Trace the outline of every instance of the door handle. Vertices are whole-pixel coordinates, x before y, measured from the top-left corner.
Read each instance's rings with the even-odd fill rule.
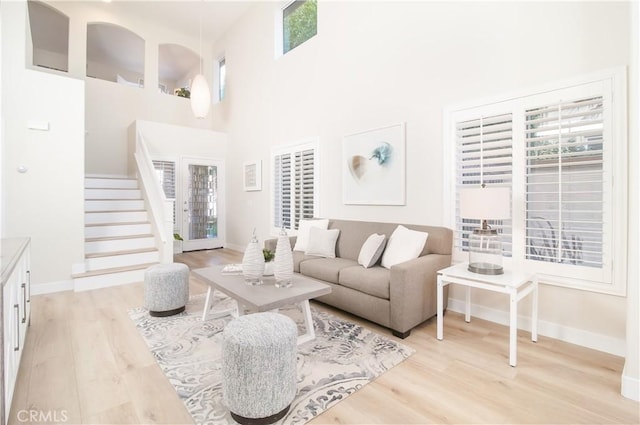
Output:
[[[14,347],[14,351],[20,351],[20,309],[19,304],[14,304],[14,308],[16,312],[16,330],[17,332],[16,337],[17,335],[16,346]]]
[[[26,289],[26,283],[22,283],[21,286],[23,294],[23,310],[22,314],[23,314],[21,322],[24,323],[26,322],[26,304],[27,300]]]

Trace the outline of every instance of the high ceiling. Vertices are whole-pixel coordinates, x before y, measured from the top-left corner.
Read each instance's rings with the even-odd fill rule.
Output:
[[[202,16],[202,23],[203,39],[213,42],[219,38],[248,8],[254,1],[229,1],[213,0],[191,1],[187,0],[179,1],[147,0],[114,0],[108,3],[94,0],[95,6],[119,14],[134,16],[153,21],[170,28],[193,37],[199,37],[199,20]]]
[[[131,0],[114,0],[110,2],[97,0],[89,0],[93,7],[117,15],[134,17],[157,23],[162,27],[168,28],[195,38],[200,38],[200,19],[202,19],[202,37],[205,42],[210,44],[222,36],[228,29],[250,6],[254,2],[248,1],[232,1],[210,0],[193,1]],[[104,63],[115,63],[122,68],[130,70],[144,70],[144,41],[133,32],[135,28],[127,29],[108,24],[91,24],[87,28],[88,44],[87,60]],[[38,1],[29,1],[29,11],[34,48],[67,55],[69,20],[65,15]],[[160,46],[160,62],[159,76],[164,79],[174,80],[199,64],[197,53],[181,46],[169,44]],[[55,1],[49,1],[55,7]]]

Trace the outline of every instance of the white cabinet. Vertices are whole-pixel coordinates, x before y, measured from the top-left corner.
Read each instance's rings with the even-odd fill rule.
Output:
[[[3,345],[2,354],[2,392],[1,403],[2,423],[6,425],[11,405],[15,384],[22,354],[27,330],[30,323],[30,240],[26,238],[3,239],[1,255],[2,265],[2,335]]]

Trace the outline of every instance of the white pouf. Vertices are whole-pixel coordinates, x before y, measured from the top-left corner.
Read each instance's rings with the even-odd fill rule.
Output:
[[[277,421],[286,415],[296,394],[297,327],[294,321],[288,317],[277,313],[265,312],[241,316],[231,321],[225,328],[223,334],[222,361],[222,386],[224,398],[234,420],[242,424],[269,424]]]
[[[149,311],[150,316],[161,317],[177,314],[183,311],[189,298],[189,269],[187,265],[180,263],[172,263],[170,264],[160,264],[149,267],[145,272],[144,277],[144,288],[145,306]]]

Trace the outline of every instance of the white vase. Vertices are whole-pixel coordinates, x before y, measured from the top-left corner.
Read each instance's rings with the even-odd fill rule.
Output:
[[[275,254],[273,274],[275,278],[275,286],[281,288],[291,287],[292,283],[291,282],[293,275],[293,257],[289,238],[285,230],[283,228],[278,237]]]
[[[272,261],[268,261],[270,262],[265,262],[265,267],[264,271],[263,276],[272,276],[274,273],[274,262]]]
[[[259,285],[263,283],[261,279],[264,273],[265,265],[264,257],[254,230],[253,236],[244,253],[242,264],[243,275],[246,283],[253,285]]]

